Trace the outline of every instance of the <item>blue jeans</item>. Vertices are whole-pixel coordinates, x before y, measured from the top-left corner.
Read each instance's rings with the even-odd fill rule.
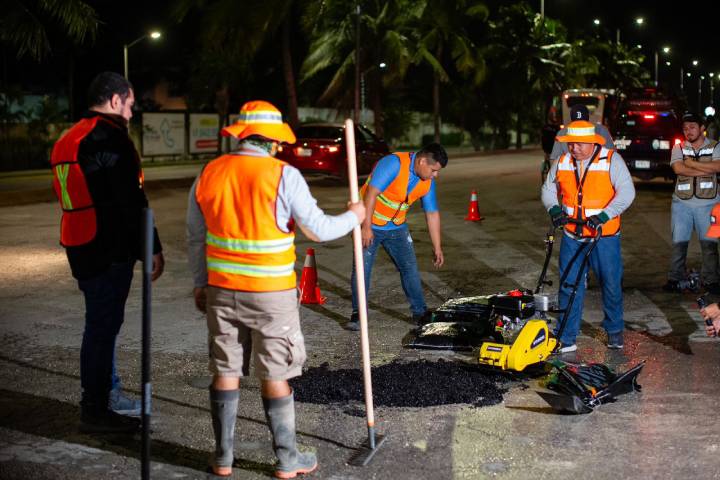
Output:
[[[80,366],[83,408],[102,409],[107,408],[108,397],[111,389],[118,386],[120,381],[117,375],[115,365],[115,347],[117,336],[124,320],[124,311],[133,275],[134,261],[114,264],[106,271],[94,278],[78,281],[79,288],[84,294],[86,307],[85,324],[81,349],[81,362]]]
[[[403,224],[400,228],[389,230],[373,230],[374,237],[373,242],[369,247],[363,249],[363,254],[366,296],[369,292],[371,273],[377,251],[380,246],[387,252],[400,274],[402,287],[409,302],[412,315],[422,315],[427,309],[424,299],[412,240],[407,225]],[[358,306],[354,263],[351,277],[352,303],[353,312],[358,312]]]
[[[623,267],[620,244],[620,235],[601,237],[589,258],[589,264],[597,278],[601,287],[604,318],[602,325],[608,334],[615,334],[623,331],[624,327],[623,314],[623,296],[622,289]],[[588,244],[563,235],[559,259],[559,266],[561,278],[569,267],[570,271],[564,283],[572,284],[582,263]],[[575,345],[581,322],[585,291],[587,268],[582,273],[574,301],[560,340],[563,345]],[[571,286],[560,285],[559,296],[559,309],[566,309],[571,291]],[[582,251],[573,264],[569,265],[571,259],[580,248]],[[559,323],[554,332],[557,336],[559,328]],[[560,320],[566,314],[562,313]]]
[[[710,226],[710,216],[714,203],[707,205],[695,205],[673,198],[671,208],[672,247],[668,280],[679,281],[686,278],[686,262],[688,245],[694,229],[697,234],[700,244],[702,256],[702,265],[701,274],[704,284],[717,283],[719,279],[718,270],[718,264],[717,239],[705,236]]]

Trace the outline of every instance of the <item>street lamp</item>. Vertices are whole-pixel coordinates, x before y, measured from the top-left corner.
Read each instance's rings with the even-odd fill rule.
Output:
[[[123,45],[124,61],[124,75],[126,79],[129,79],[129,75],[128,58],[128,49],[148,37],[154,40],[160,39],[162,35],[160,31],[151,31],[139,37],[131,42],[127,44]]]
[[[638,27],[641,27],[644,23],[644,18],[642,17],[637,17],[634,22]],[[618,26],[616,29],[616,43],[620,45],[620,29]]]
[[[657,50],[655,50],[654,55],[654,63],[655,83],[655,87],[658,87],[659,82],[658,79],[658,59],[659,55]],[[670,51],[670,47],[666,46],[662,48],[663,53],[668,54]],[[669,62],[667,62],[667,63],[669,67]]]

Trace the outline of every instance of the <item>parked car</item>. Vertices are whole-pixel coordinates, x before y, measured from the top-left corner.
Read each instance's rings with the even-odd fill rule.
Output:
[[[642,180],[650,180],[656,177],[661,177],[667,180],[673,179],[675,175],[670,166],[670,156],[673,145],[681,143],[683,138],[679,110],[680,106],[674,99],[653,88],[647,88],[630,94],[620,107],[617,130],[614,135],[616,149],[623,157],[632,175]]]
[[[299,126],[295,132],[297,139],[296,143],[291,145],[282,145],[278,150],[277,158],[287,162],[297,168],[305,174],[313,174],[336,177],[343,179],[347,178],[347,156],[346,152],[344,124],[326,123],[310,123]],[[384,140],[378,138],[366,127],[362,125],[356,125],[355,130],[356,154],[357,166],[359,175],[369,174],[377,161],[384,156],[390,153],[388,146]]]

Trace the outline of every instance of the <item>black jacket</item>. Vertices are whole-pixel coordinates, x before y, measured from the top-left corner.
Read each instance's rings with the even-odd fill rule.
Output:
[[[78,161],[84,173],[90,194],[96,209],[97,221],[97,234],[94,240],[85,245],[66,248],[67,256],[74,277],[81,280],[92,278],[106,271],[112,263],[121,263],[140,259],[142,248],[142,210],[149,205],[139,180],[140,158],[128,133],[127,123],[123,117],[89,111],[82,115],[86,118],[102,116],[112,122],[97,122],[96,126],[79,144]],[[158,235],[155,229],[153,254],[160,253],[162,249]]]

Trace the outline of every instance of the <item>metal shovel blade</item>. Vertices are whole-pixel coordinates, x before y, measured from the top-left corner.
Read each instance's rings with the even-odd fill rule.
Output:
[[[349,465],[356,466],[367,466],[385,441],[386,437],[383,435],[375,435],[375,448],[370,448],[369,442],[367,439],[353,455],[348,462]]]
[[[594,410],[586,405],[579,397],[572,395],[568,395],[545,391],[535,391],[540,396],[555,410],[559,412],[564,412],[576,414],[584,414],[592,412]]]

